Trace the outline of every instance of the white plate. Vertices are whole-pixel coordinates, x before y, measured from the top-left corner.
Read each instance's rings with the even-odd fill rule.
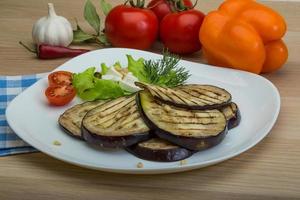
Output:
[[[77,165],[84,167],[106,171],[122,173],[143,174],[169,173],[189,170],[203,167],[217,163],[233,157],[251,148],[265,137],[274,125],[280,110],[280,97],[278,91],[274,85],[266,79],[260,76],[249,73],[236,70],[215,67],[181,60],[180,65],[186,67],[192,75],[187,83],[198,83],[211,84],[222,87],[229,91],[233,97],[233,101],[239,105],[242,117],[241,124],[236,128],[230,131],[222,143],[210,149],[195,154],[191,157],[187,159],[187,163],[181,166],[179,162],[163,163],[147,161],[138,158],[130,154],[123,150],[105,151],[93,148],[88,145],[84,142],[73,138],[63,132],[59,127],[57,122],[58,116],[68,108],[80,102],[79,98],[65,107],[52,107],[48,105],[44,96],[44,92],[47,86],[47,78],[42,79],[26,90],[14,99],[7,108],[6,114],[7,120],[12,129],[24,140],[36,148],[45,153],[58,159]],[[55,70],[65,70],[75,72],[81,72],[87,68],[93,66],[99,67],[102,62],[112,65],[115,61],[120,61],[124,67],[127,63],[126,54],[132,55],[136,58],[143,57],[146,59],[156,59],[161,57],[161,55],[143,51],[129,49],[115,48],[110,48],[90,52],[70,60]],[[61,142],[61,146],[52,145],[55,140]],[[137,162],[143,162],[143,168],[137,168]]]

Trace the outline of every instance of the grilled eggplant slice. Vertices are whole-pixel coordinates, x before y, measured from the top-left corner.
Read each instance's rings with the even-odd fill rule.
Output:
[[[96,107],[106,102],[107,101],[101,100],[97,101],[87,102],[80,104],[76,105],[72,107],[67,110],[61,115],[60,116],[58,120],[59,125],[64,129],[64,131],[72,136],[77,138],[82,139],[81,134],[81,126],[82,120],[86,113]]]
[[[200,110],[210,109],[214,109],[222,107],[229,104],[231,100],[231,94],[224,89],[215,86],[207,85],[202,85],[194,84],[184,85],[174,88],[167,88],[154,85],[146,84],[137,82],[136,85],[140,87],[148,90],[154,98],[159,100],[167,104],[173,105],[184,108]]]
[[[130,96],[126,96],[122,97],[112,100],[93,109],[86,114],[82,122],[82,129],[83,139],[90,143],[102,146],[100,147],[113,148],[120,148],[129,146],[139,142],[144,141],[150,138],[149,129],[139,114],[135,99],[135,95]]]
[[[145,91],[140,91],[137,100],[140,112],[145,121],[149,127],[155,130],[155,134],[159,137],[178,145],[191,150],[203,150],[219,144],[225,136],[227,132],[227,123],[224,114],[218,110],[191,110],[168,105],[155,100],[149,92]]]
[[[134,155],[142,159],[154,161],[166,162],[170,162],[177,161],[185,159],[189,157],[193,154],[192,151],[188,150],[177,145],[175,145],[167,141],[160,138],[152,138],[152,139],[142,142],[139,143],[129,147],[127,147],[127,151],[128,151]]]
[[[241,115],[238,107],[236,103],[232,102],[227,106],[223,107],[221,110],[225,116],[227,121],[228,125],[227,124],[229,130],[238,126],[241,120]]]

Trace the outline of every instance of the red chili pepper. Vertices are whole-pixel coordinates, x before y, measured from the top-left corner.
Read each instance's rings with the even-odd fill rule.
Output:
[[[83,49],[71,49],[66,47],[58,46],[54,46],[42,44],[38,46],[37,50],[35,50],[31,49],[24,44],[20,41],[19,43],[29,51],[33,53],[36,53],[38,58],[43,59],[50,59],[68,57],[74,57],[87,52],[91,50]]]

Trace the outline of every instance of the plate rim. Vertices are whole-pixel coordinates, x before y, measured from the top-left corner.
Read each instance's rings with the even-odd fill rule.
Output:
[[[89,165],[89,163],[82,163],[70,159],[61,153],[54,151],[46,146],[42,144],[40,146],[40,142],[36,140],[21,130],[12,122],[11,111],[10,111],[17,100],[24,92],[21,93],[10,102],[6,109],[5,115],[8,123],[12,130],[22,139],[35,148],[44,153],[59,160],[78,166],[91,169],[117,173],[128,174],[159,174],[174,173],[186,171],[205,167],[219,163],[234,157],[242,153],[247,151],[263,140],[270,132],[276,122],[277,121],[281,106],[281,100],[279,92],[275,85],[267,79],[259,75],[244,71],[226,68],[222,68],[201,63],[197,63],[195,62],[182,59],[182,61],[199,65],[201,65],[204,67],[214,68],[218,70],[233,71],[242,73],[247,74],[256,78],[260,79],[270,86],[275,95],[276,99],[275,99],[277,106],[269,127],[266,130],[264,134],[262,134],[251,143],[242,148],[237,151],[226,156],[221,156],[221,157],[199,163],[193,163],[189,164],[172,166],[160,167],[159,169],[143,168],[111,168],[102,166],[96,167]],[[161,56],[161,54],[145,51],[133,49],[123,48],[106,48],[92,51],[81,55],[71,59],[60,65],[50,72],[57,71],[61,67],[76,59],[83,57],[87,54],[91,53],[95,53],[103,51],[112,51],[129,50],[134,52],[138,52],[150,54],[157,55]],[[32,87],[47,78],[46,76],[29,87]]]

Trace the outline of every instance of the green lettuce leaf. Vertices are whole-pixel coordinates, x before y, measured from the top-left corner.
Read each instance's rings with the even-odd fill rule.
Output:
[[[116,69],[117,70],[123,69],[122,68],[122,67],[119,61],[117,62],[112,66]]]
[[[122,89],[118,83],[118,82],[111,80],[105,80],[97,78],[94,75],[95,71],[95,67],[91,67],[84,71],[84,72],[76,74],[73,75],[73,79],[72,83],[77,92],[77,94],[80,98],[84,100],[91,101],[98,99],[113,99],[125,95],[124,91]]]
[[[144,82],[148,82],[148,78],[146,76],[145,68],[144,63],[144,59],[142,58],[137,59],[139,60],[134,60],[134,58],[130,55],[126,55],[128,60],[128,71],[132,73],[135,77],[137,77],[139,81]]]
[[[94,74],[96,69],[95,67],[91,67],[84,71],[84,72],[76,74],[73,75],[72,83],[76,90],[78,94],[80,94],[86,90],[94,87]]]
[[[109,68],[105,63],[101,63],[101,74],[104,75],[106,74]]]
[[[82,93],[78,93],[78,95],[82,100],[91,101],[96,100],[98,97],[98,91],[93,88],[86,90]]]
[[[107,71],[111,68],[109,67],[105,64],[105,63],[101,63],[101,74],[103,75],[107,74]],[[117,62],[111,67],[113,67],[118,70],[121,69],[122,69],[122,67],[120,63],[121,62]]]
[[[110,80],[96,79],[95,82],[94,88],[91,88],[87,90],[80,94],[79,95],[80,98],[84,100],[90,101],[98,99],[104,100],[109,99],[114,99],[125,95],[122,89],[117,82]]]
[[[95,87],[94,89],[99,92],[97,93],[99,94],[97,99],[113,99],[122,96],[124,96],[124,93],[122,89],[116,81],[99,79],[95,81]]]

